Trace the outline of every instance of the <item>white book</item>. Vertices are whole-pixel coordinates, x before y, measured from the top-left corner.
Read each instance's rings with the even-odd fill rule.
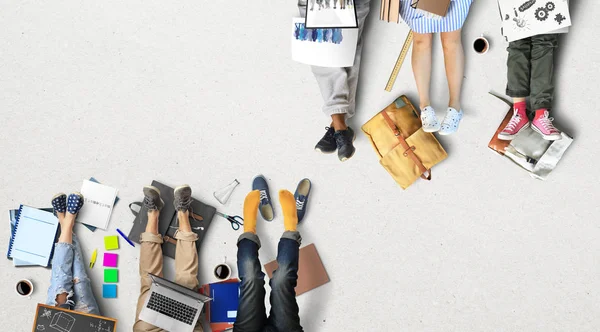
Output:
[[[81,190],[81,193],[84,197],[84,204],[80,211],[76,221],[82,223],[105,230],[107,229],[114,205],[118,190],[114,188],[87,180],[84,180]]]

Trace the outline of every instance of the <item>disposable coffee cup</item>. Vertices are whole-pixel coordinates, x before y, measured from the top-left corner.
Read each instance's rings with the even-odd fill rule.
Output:
[[[33,284],[30,280],[26,279],[22,279],[17,282],[15,286],[15,290],[19,296],[23,297],[30,297],[33,292],[34,288]]]
[[[474,40],[473,44],[473,48],[477,54],[486,54],[490,47],[489,42],[483,35],[479,37]]]
[[[226,263],[226,258],[222,263],[218,264],[214,269],[214,275],[217,279],[221,280],[225,280],[230,278],[231,274],[231,268]]]

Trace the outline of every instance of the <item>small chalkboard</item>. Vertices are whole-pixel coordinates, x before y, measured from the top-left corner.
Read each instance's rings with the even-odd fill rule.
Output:
[[[117,320],[110,318],[88,314],[47,305],[43,304],[38,304],[34,321],[32,332],[116,332]]]

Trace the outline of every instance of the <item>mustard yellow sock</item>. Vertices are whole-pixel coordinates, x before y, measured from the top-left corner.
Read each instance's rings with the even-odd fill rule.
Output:
[[[250,232],[256,234],[256,228],[258,208],[260,201],[260,193],[257,189],[247,194],[244,203],[244,209],[243,213],[244,219],[244,232]]]
[[[298,220],[295,199],[292,193],[287,190],[279,190],[279,200],[282,208],[284,219],[284,226],[286,231],[296,231],[297,229]]]

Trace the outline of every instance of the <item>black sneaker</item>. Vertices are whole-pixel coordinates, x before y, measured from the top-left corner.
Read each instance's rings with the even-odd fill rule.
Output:
[[[320,152],[322,153],[329,154],[335,152],[337,148],[336,141],[334,137],[334,135],[335,131],[333,127],[325,127],[326,131],[326,133],[316,145],[315,150]]]
[[[353,130],[349,127],[345,130],[335,131],[334,136],[338,152],[338,157],[342,162],[352,157],[355,151],[355,147],[353,146],[353,142],[355,138],[355,134]]]

